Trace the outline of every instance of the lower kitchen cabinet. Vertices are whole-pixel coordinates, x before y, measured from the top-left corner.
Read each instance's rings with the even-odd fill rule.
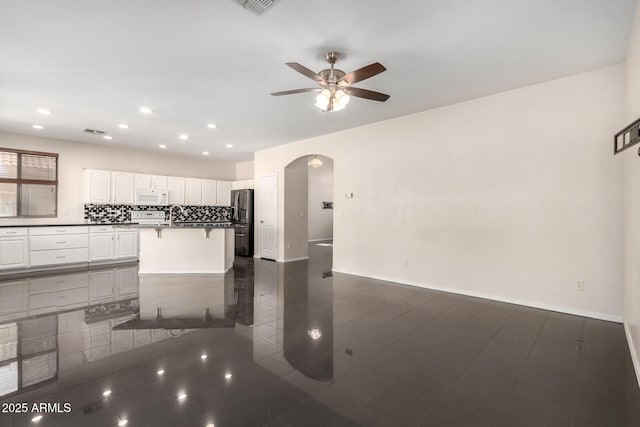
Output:
[[[6,237],[0,238],[0,269],[4,269],[23,268],[28,267],[29,263],[28,238],[25,236],[18,236],[14,237]]]
[[[94,231],[92,230],[90,234],[90,256],[89,260],[93,262],[132,258],[138,258],[138,231]]]
[[[138,231],[117,231],[115,235],[115,251],[114,255],[115,259],[132,258],[138,258]]]

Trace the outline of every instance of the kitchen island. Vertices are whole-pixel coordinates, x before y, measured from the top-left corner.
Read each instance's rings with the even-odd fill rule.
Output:
[[[193,273],[199,274],[216,273],[225,273],[233,267],[235,247],[234,236],[234,226],[230,223],[185,223],[170,225],[143,225],[131,226],[139,229],[139,274],[158,274]]]

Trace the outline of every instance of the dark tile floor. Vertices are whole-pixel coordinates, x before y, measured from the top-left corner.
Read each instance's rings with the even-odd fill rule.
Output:
[[[0,413],[0,426],[115,426],[193,426],[453,426],[640,426],[640,396],[621,325],[617,324],[347,275],[330,274],[331,247],[312,246],[310,261],[282,264],[250,259],[238,259],[234,271],[224,276],[198,275],[137,276],[136,265],[0,281],[0,392],[5,413]],[[70,403],[70,413],[50,413],[55,407],[32,412],[32,403]],[[20,408],[6,403],[27,403],[27,413],[14,413]]]

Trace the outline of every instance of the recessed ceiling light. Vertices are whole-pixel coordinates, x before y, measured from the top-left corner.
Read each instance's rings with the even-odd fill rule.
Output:
[[[233,148],[233,144],[226,144],[226,148]]]
[[[208,423],[206,427],[214,427],[216,426],[212,423],[209,424]]]
[[[207,151],[203,151],[202,154],[205,155],[209,155],[209,152]]]
[[[224,378],[228,380],[232,378],[232,374],[230,372],[226,372],[228,373],[225,373]]]
[[[178,397],[179,400],[185,400],[187,396],[186,392],[180,392],[177,397]]]
[[[153,110],[147,107],[140,107],[139,112],[143,114],[152,114],[153,112]]]
[[[105,397],[109,396],[111,394],[111,390],[109,389],[106,390],[101,394]]]
[[[40,125],[32,125],[32,128],[39,130],[45,129],[44,128],[44,126]]]
[[[31,421],[34,423],[38,423],[43,417],[42,415],[37,415],[33,417]]]
[[[202,354],[201,357],[202,360],[206,360],[208,356],[206,354]]]
[[[168,148],[166,147],[168,146],[164,144],[160,144],[159,147],[159,148],[164,149]],[[160,372],[159,370],[158,372]],[[163,370],[162,372],[164,372]]]
[[[160,376],[161,376],[165,373],[164,369],[161,369],[157,371],[157,375]]]
[[[188,140],[188,135],[184,134],[180,134],[179,137],[180,140]]]
[[[50,110],[42,108],[40,108],[36,110],[38,113],[45,115],[50,115],[53,113]]]
[[[129,125],[125,124],[119,124],[118,127],[122,129],[129,129]]]
[[[112,140],[113,138],[113,137],[108,135],[104,135],[103,138],[107,140]]]
[[[216,124],[210,123],[206,125],[208,126],[207,127],[211,129],[215,129],[217,126]]]
[[[119,419],[118,426],[123,426],[127,425],[128,421],[127,419],[121,419],[120,421]]]

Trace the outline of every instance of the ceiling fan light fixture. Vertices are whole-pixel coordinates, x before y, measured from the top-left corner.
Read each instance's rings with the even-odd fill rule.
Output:
[[[323,164],[323,162],[315,156],[309,160],[308,164],[310,167],[315,168],[321,167]]]
[[[342,90],[338,89],[335,93],[335,100],[337,104],[343,108],[348,104],[350,100],[350,96]]]
[[[316,99],[316,103],[315,105],[319,108],[324,111],[327,111],[332,94],[331,93],[328,89],[324,89],[317,95]]]

